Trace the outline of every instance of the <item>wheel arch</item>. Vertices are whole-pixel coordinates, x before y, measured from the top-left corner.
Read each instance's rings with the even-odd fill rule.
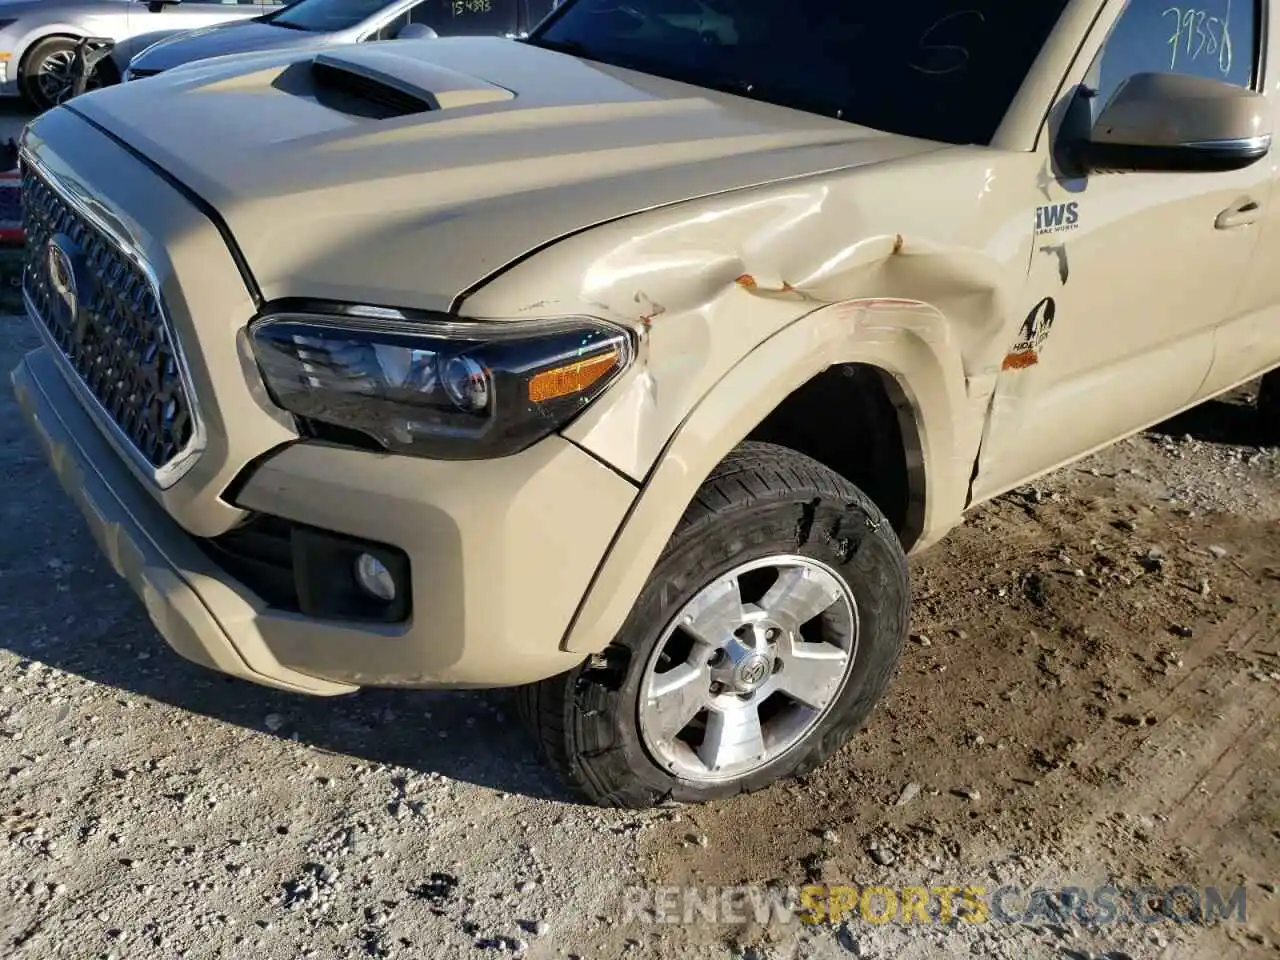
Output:
[[[16,52],[17,70],[15,74],[15,81],[23,77],[32,51],[45,41],[53,39],[65,39],[74,42],[89,36],[86,32],[69,24],[58,24],[44,27],[26,36],[18,46]]]
[[[910,549],[923,532],[927,480],[917,410],[899,380],[882,368],[863,362],[841,362],[822,370],[789,394],[743,439],[773,443],[806,455],[832,469],[859,488],[885,515],[905,549]],[[834,429],[825,414],[830,410],[842,411],[841,429]]]
[[[863,299],[828,305],[799,318],[754,348],[695,405],[668,441],[611,544],[583,598],[561,645],[567,651],[593,653],[604,649],[620,627],[691,499],[722,457],[744,440],[758,438],[771,416],[811,384],[834,371],[855,369],[876,380],[896,413],[908,490],[902,528],[905,548],[920,549],[953,527],[963,509],[972,465],[964,374],[957,346],[945,334],[945,318],[933,307],[920,301]],[[874,331],[872,336],[851,334],[852,330]]]

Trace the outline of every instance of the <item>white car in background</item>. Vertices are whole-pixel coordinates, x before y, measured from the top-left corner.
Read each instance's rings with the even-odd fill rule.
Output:
[[[216,25],[167,37],[132,55],[124,72],[124,80],[142,79],[183,64],[226,55],[383,40],[459,36],[524,36],[553,6],[552,0],[298,0],[291,4],[250,19]]]
[[[87,37],[105,38],[119,44],[135,36],[188,30],[258,16],[285,6],[280,0],[1,0],[0,5],[0,96],[23,98],[40,111],[64,100],[72,93],[72,69],[77,41]],[[119,81],[121,61],[115,56],[102,61],[90,87]]]

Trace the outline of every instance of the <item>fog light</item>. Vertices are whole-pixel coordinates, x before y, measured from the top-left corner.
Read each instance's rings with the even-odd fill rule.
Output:
[[[381,561],[369,553],[360,553],[356,559],[354,566],[355,579],[360,588],[373,598],[386,602],[392,602],[396,596],[396,585],[393,575]]]

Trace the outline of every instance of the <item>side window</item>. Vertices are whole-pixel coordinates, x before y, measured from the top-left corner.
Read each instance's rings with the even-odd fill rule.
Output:
[[[1099,53],[1086,82],[1097,91],[1093,110],[1100,111],[1125,79],[1139,72],[1161,72],[1197,75],[1251,88],[1254,82],[1258,48],[1259,3],[1266,0],[1129,0]]]
[[[424,1],[415,5],[408,11],[410,22],[423,24],[432,28],[441,36],[446,35],[440,27],[444,18],[443,12],[447,4],[444,0],[422,0]]]
[[[430,27],[440,36],[499,36],[517,31],[516,0],[424,0],[398,16],[370,39],[392,39],[406,23],[419,23]]]
[[[368,40],[385,40],[394,39],[396,35],[410,20],[411,11],[401,13],[370,36]]]
[[[517,0],[427,0],[425,5],[430,5],[434,19],[426,21],[442,36],[499,36],[517,31]]]
[[[523,28],[530,31],[553,10],[560,5],[561,0],[524,0],[526,21]]]

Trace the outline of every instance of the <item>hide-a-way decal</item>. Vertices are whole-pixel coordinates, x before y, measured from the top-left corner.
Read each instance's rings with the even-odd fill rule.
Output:
[[[1039,352],[1050,332],[1056,315],[1056,301],[1051,297],[1044,297],[1028,314],[1019,331],[1018,338],[1006,355],[1002,364],[1002,370],[1009,371],[1025,369],[1039,363]],[[1035,212],[1035,233],[1037,237],[1060,234],[1078,229],[1079,220],[1079,205],[1077,201],[1039,205]],[[1070,275],[1067,243],[1065,239],[1056,243],[1039,244],[1036,248],[1039,254],[1054,256],[1057,261],[1058,275],[1061,285],[1066,286]]]
[[[1036,365],[1039,360],[1039,352],[1051,330],[1056,315],[1056,303],[1052,297],[1044,297],[1029,313],[1019,331],[1018,338],[1005,357],[1001,368],[1006,371],[1023,369]]]

